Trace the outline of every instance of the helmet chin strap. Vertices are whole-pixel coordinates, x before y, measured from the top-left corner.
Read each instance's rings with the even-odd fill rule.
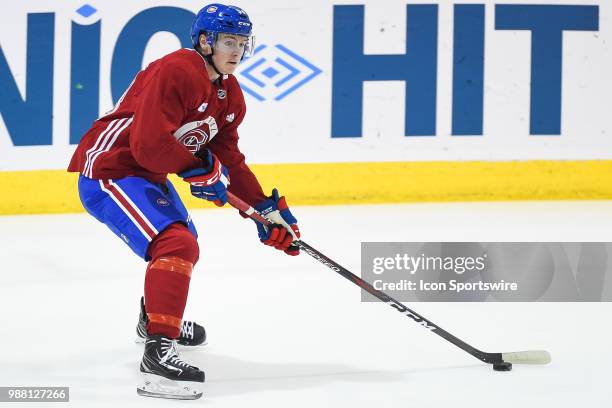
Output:
[[[208,55],[204,55],[204,57],[207,63],[212,66],[214,70],[218,75],[222,77],[224,74],[220,72],[214,63],[213,59],[212,58],[212,52]],[[210,49],[212,50],[212,48]]]
[[[212,58],[213,52],[214,54],[214,50],[211,46],[211,53],[207,55],[204,54],[200,46],[197,46],[193,48],[204,58],[208,65],[210,65],[218,75],[222,77],[224,74],[219,71],[214,62]]]

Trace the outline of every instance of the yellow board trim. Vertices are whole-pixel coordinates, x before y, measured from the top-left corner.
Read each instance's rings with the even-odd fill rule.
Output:
[[[612,199],[612,161],[606,160],[590,161],[523,161],[501,162],[470,161],[466,162],[396,162],[362,163],[269,164],[251,166],[267,194],[274,187],[278,187],[291,205],[311,205],[459,201],[557,200],[576,199]],[[70,213],[84,211],[78,197],[77,186],[77,175],[60,170],[0,172],[0,214]],[[175,176],[170,177],[189,208],[211,208],[215,205],[193,198],[189,193],[188,185]]]

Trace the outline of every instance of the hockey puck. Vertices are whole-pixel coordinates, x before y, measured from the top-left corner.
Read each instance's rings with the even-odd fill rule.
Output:
[[[496,364],[493,365],[493,369],[496,371],[511,371],[512,369],[512,363],[504,362]]]

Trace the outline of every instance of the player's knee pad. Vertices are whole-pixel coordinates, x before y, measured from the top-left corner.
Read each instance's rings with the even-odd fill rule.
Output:
[[[167,257],[174,256],[185,260],[195,265],[199,258],[199,246],[195,237],[183,223],[174,223],[161,232],[150,244],[148,252],[150,259],[154,260],[161,257]]]

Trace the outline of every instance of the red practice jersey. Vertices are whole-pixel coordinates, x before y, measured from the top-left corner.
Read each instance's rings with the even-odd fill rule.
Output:
[[[71,160],[68,171],[79,172],[88,178],[99,179],[115,179],[131,176],[138,176],[156,183],[164,183],[169,173],[177,173],[202,166],[200,159],[194,157],[194,153],[204,146],[211,150],[228,169],[230,177],[229,190],[252,205],[266,198],[257,179],[246,164],[244,155],[239,151],[237,128],[245,116],[246,108],[243,94],[234,75],[224,75],[214,82],[209,79],[204,58],[194,49],[181,49],[153,62],[145,69],[139,72],[130,86],[113,110],[97,120],[83,137]]]

